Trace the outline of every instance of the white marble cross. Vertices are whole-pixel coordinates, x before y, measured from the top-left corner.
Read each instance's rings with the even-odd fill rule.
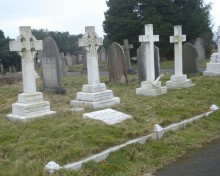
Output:
[[[152,24],[149,24],[145,25],[145,35],[140,35],[139,38],[139,42],[147,43],[146,44],[146,65],[145,65],[147,72],[147,81],[155,81],[155,77],[154,54],[154,42],[160,41],[159,40],[159,35],[153,35],[153,26]]]
[[[34,58],[38,50],[43,50],[43,44],[41,40],[36,40],[36,38],[32,35],[30,26],[21,26],[23,27],[19,27],[20,36],[17,39],[17,41],[10,41],[9,43],[10,51],[16,51],[21,56],[22,62],[22,66],[23,86],[23,92],[26,93],[32,93],[36,92],[35,72],[34,65]]]
[[[186,35],[182,35],[182,26],[180,25],[176,26],[174,26],[174,36],[170,36],[170,43],[174,43],[175,62],[175,75],[181,75],[183,74],[182,67],[183,67],[182,64],[182,42],[185,41],[186,41]]]
[[[88,84],[94,85],[100,83],[99,74],[98,64],[98,60],[97,53],[98,47],[102,45],[102,38],[97,36],[96,32],[95,31],[95,27],[91,26],[87,26],[89,27],[85,27],[85,33],[84,33],[82,38],[80,38],[78,42],[80,47],[84,47],[86,51],[87,59],[87,66]]]
[[[218,26],[217,41],[218,39],[218,52],[220,55],[220,26]]]

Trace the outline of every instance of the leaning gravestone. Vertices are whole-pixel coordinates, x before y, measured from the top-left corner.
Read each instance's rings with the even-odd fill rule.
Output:
[[[61,83],[60,77],[61,77],[60,57],[60,55],[59,50],[57,46],[57,45],[54,40],[50,37],[46,37],[43,42],[43,50],[41,58],[42,75],[43,81],[43,91],[48,92],[46,91],[51,92],[59,94],[64,94],[66,91],[62,88]]]
[[[206,53],[205,55],[206,52],[205,47],[204,40],[200,39],[202,38],[197,38],[194,43],[194,46],[198,54],[198,60],[201,60],[206,59]]]
[[[126,69],[125,60],[124,52],[122,48],[118,43],[114,42],[109,46],[108,51],[108,55],[109,73],[109,80],[116,83],[128,83],[127,77],[127,73]]]
[[[195,48],[192,44],[188,43],[185,43],[183,46],[182,58],[183,60],[183,73],[186,74],[193,74],[198,73],[197,60],[198,54]]]
[[[125,55],[126,65],[127,69],[131,69],[131,64],[130,51],[129,50],[133,48],[133,45],[131,44],[129,44],[128,39],[124,39],[123,41],[124,45],[122,47],[124,50]]]
[[[50,105],[49,101],[43,101],[43,94],[40,92],[36,92],[35,70],[34,69],[34,58],[38,50],[43,50],[43,44],[41,40],[36,40],[36,38],[32,35],[31,31],[31,27],[27,26],[23,26],[19,28],[20,34],[20,35],[17,39],[17,41],[10,41],[9,44],[10,51],[15,51],[21,56],[22,66],[23,88],[23,93],[19,94],[18,97],[18,102],[12,104],[12,114],[7,115],[10,119],[15,120],[27,121],[29,119],[40,117],[47,115],[50,115],[55,113],[54,111],[50,111]]]

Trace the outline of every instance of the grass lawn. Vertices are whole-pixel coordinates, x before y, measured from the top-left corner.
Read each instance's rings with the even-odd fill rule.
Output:
[[[17,101],[17,96],[22,90],[22,84],[10,85],[5,85],[0,87],[0,103],[1,107],[0,120],[0,176],[39,176],[50,175],[42,169],[50,161],[54,161],[61,165],[77,161],[115,145],[123,143],[131,139],[152,133],[154,124],[158,123],[163,126],[167,126],[171,123],[179,122],[187,118],[209,111],[209,107],[213,104],[220,105],[220,77],[205,77],[198,75],[191,78],[195,86],[187,89],[177,90],[170,90],[167,94],[156,97],[151,97],[139,96],[135,94],[135,89],[140,86],[136,75],[129,75],[129,84],[115,84],[108,82],[108,77],[101,77],[101,82],[106,83],[107,87],[113,91],[115,96],[121,97],[121,104],[113,107],[113,109],[132,115],[133,118],[112,126],[110,126],[99,121],[86,119],[82,119],[82,113],[69,112],[70,101],[76,98],[76,93],[82,89],[82,85],[87,83],[87,76],[73,77],[67,77],[62,80],[63,87],[67,90],[66,95],[60,95],[44,94],[44,100],[49,100],[51,104],[51,110],[55,110],[57,114],[48,118],[38,119],[25,123],[9,121],[5,116],[11,112],[11,104]],[[188,152],[199,147],[204,143],[209,142],[213,139],[220,137],[220,111],[216,112],[189,126],[183,131],[168,133],[161,141],[151,141],[143,145],[137,144],[129,146],[115,153],[111,154],[107,160],[99,163],[90,162],[77,172],[73,172],[61,170],[53,175],[65,175],[82,176],[87,175],[108,176],[135,176],[153,172],[167,164],[176,160]],[[162,80],[163,86],[168,79],[169,80],[171,75],[167,73]],[[38,80],[36,89],[40,90],[42,82]],[[85,113],[93,110],[86,109]]]

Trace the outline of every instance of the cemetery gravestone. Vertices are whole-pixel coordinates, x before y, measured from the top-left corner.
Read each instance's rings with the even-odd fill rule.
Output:
[[[166,85],[168,89],[178,89],[182,88],[191,87],[192,85],[191,80],[187,79],[187,75],[183,75],[183,71],[182,70],[183,66],[182,61],[182,42],[187,40],[185,35],[182,35],[182,26],[174,26],[174,36],[171,36],[170,38],[170,42],[173,43],[174,43],[174,47],[175,65],[175,75],[173,75],[171,76],[171,80],[166,82]]]
[[[84,107],[88,107],[96,109],[99,108],[103,108],[111,106],[120,103],[120,99],[118,97],[114,97],[113,95],[113,91],[111,90],[107,90],[105,84],[100,82],[98,66],[98,61],[97,50],[100,45],[102,45],[102,38],[98,37],[95,31],[95,27],[91,26],[87,27],[85,27],[85,33],[84,33],[82,38],[79,39],[79,46],[84,48],[86,50],[87,62],[87,68],[88,84],[82,86],[82,92],[78,92],[76,100],[71,101],[72,110],[77,111],[82,111]]]
[[[194,74],[198,73],[197,60],[198,54],[196,50],[193,45],[189,43],[185,43],[183,46],[183,51],[182,55],[183,59],[183,73],[186,74]]]
[[[194,46],[198,54],[198,58],[196,59],[201,60],[206,59],[206,54],[204,53],[206,53],[204,41],[200,38],[197,38],[194,43]]]
[[[18,97],[18,102],[13,104],[12,105],[12,114],[7,115],[10,119],[15,120],[27,121],[29,119],[40,117],[47,115],[50,115],[55,113],[54,111],[50,111],[50,103],[47,101],[43,101],[43,96],[41,92],[36,92],[36,86],[34,70],[34,55],[35,57],[37,51],[43,49],[43,46],[42,41],[38,40],[32,35],[31,31],[31,27],[27,26],[23,26],[19,28],[20,32],[20,36],[17,39],[17,41],[10,41],[9,44],[10,51],[16,51],[21,56],[22,62],[23,89],[23,93],[19,94]]]
[[[133,45],[131,44],[129,44],[128,39],[124,39],[123,41],[124,45],[122,47],[124,50],[126,63],[126,67],[127,69],[131,69],[131,64],[130,51],[129,50],[133,48]]]
[[[65,77],[66,73],[66,69],[65,56],[63,52],[61,52],[60,55],[60,59],[59,60],[60,64],[61,76],[61,77]]]
[[[211,62],[207,63],[207,67],[206,71],[203,72],[203,75],[206,76],[220,76],[220,25],[218,28],[217,38],[218,36],[217,41],[218,39],[217,43],[218,41],[218,53],[213,53],[211,56],[210,61]]]
[[[99,48],[98,51],[98,60],[101,61],[106,61],[107,59],[106,50],[103,46]]]
[[[148,80],[147,79],[147,74],[146,76],[147,71],[146,70],[146,62],[145,64],[146,58],[145,60],[146,56],[145,43],[141,43],[141,45],[137,50],[138,73],[139,80],[140,82]],[[160,61],[159,48],[155,46],[154,47],[154,54],[155,70],[155,78],[157,78],[160,74]]]
[[[146,81],[142,81],[141,83],[141,87],[136,89],[136,94],[150,96],[155,96],[163,94],[167,92],[167,88],[165,87],[161,87],[161,82],[159,81],[160,77],[160,75],[155,81],[155,72],[154,53],[154,43],[155,41],[159,41],[159,36],[157,35],[153,35],[153,25],[151,24],[147,24],[149,25],[145,25],[145,35],[143,35],[139,36],[139,42],[141,42],[145,43],[146,56],[145,59],[145,64],[147,79]]]
[[[42,75],[43,81],[43,91],[48,92],[52,92],[58,94],[64,94],[66,91],[62,88],[61,83],[60,77],[61,77],[60,57],[60,55],[59,50],[55,41],[50,37],[46,37],[43,42],[43,50],[41,58]]]
[[[109,79],[111,82],[120,83],[128,83],[127,76],[127,72],[125,64],[125,59],[124,52],[122,48],[118,43],[114,42],[109,46],[108,51],[108,56],[109,74]]]
[[[117,123],[119,123],[129,118],[131,118],[131,116],[121,112],[113,110],[114,109],[104,109],[106,110],[94,111],[96,112],[87,113],[83,114],[83,118],[88,118],[98,120],[100,120],[106,123],[106,124],[113,125]]]

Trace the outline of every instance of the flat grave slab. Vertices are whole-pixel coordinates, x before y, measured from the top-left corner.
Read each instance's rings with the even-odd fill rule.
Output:
[[[83,114],[83,118],[88,118],[93,119],[100,120],[107,124],[112,125],[117,124],[115,123],[119,123],[127,119],[131,118],[131,116],[121,112],[108,108],[108,109],[101,110]]]

